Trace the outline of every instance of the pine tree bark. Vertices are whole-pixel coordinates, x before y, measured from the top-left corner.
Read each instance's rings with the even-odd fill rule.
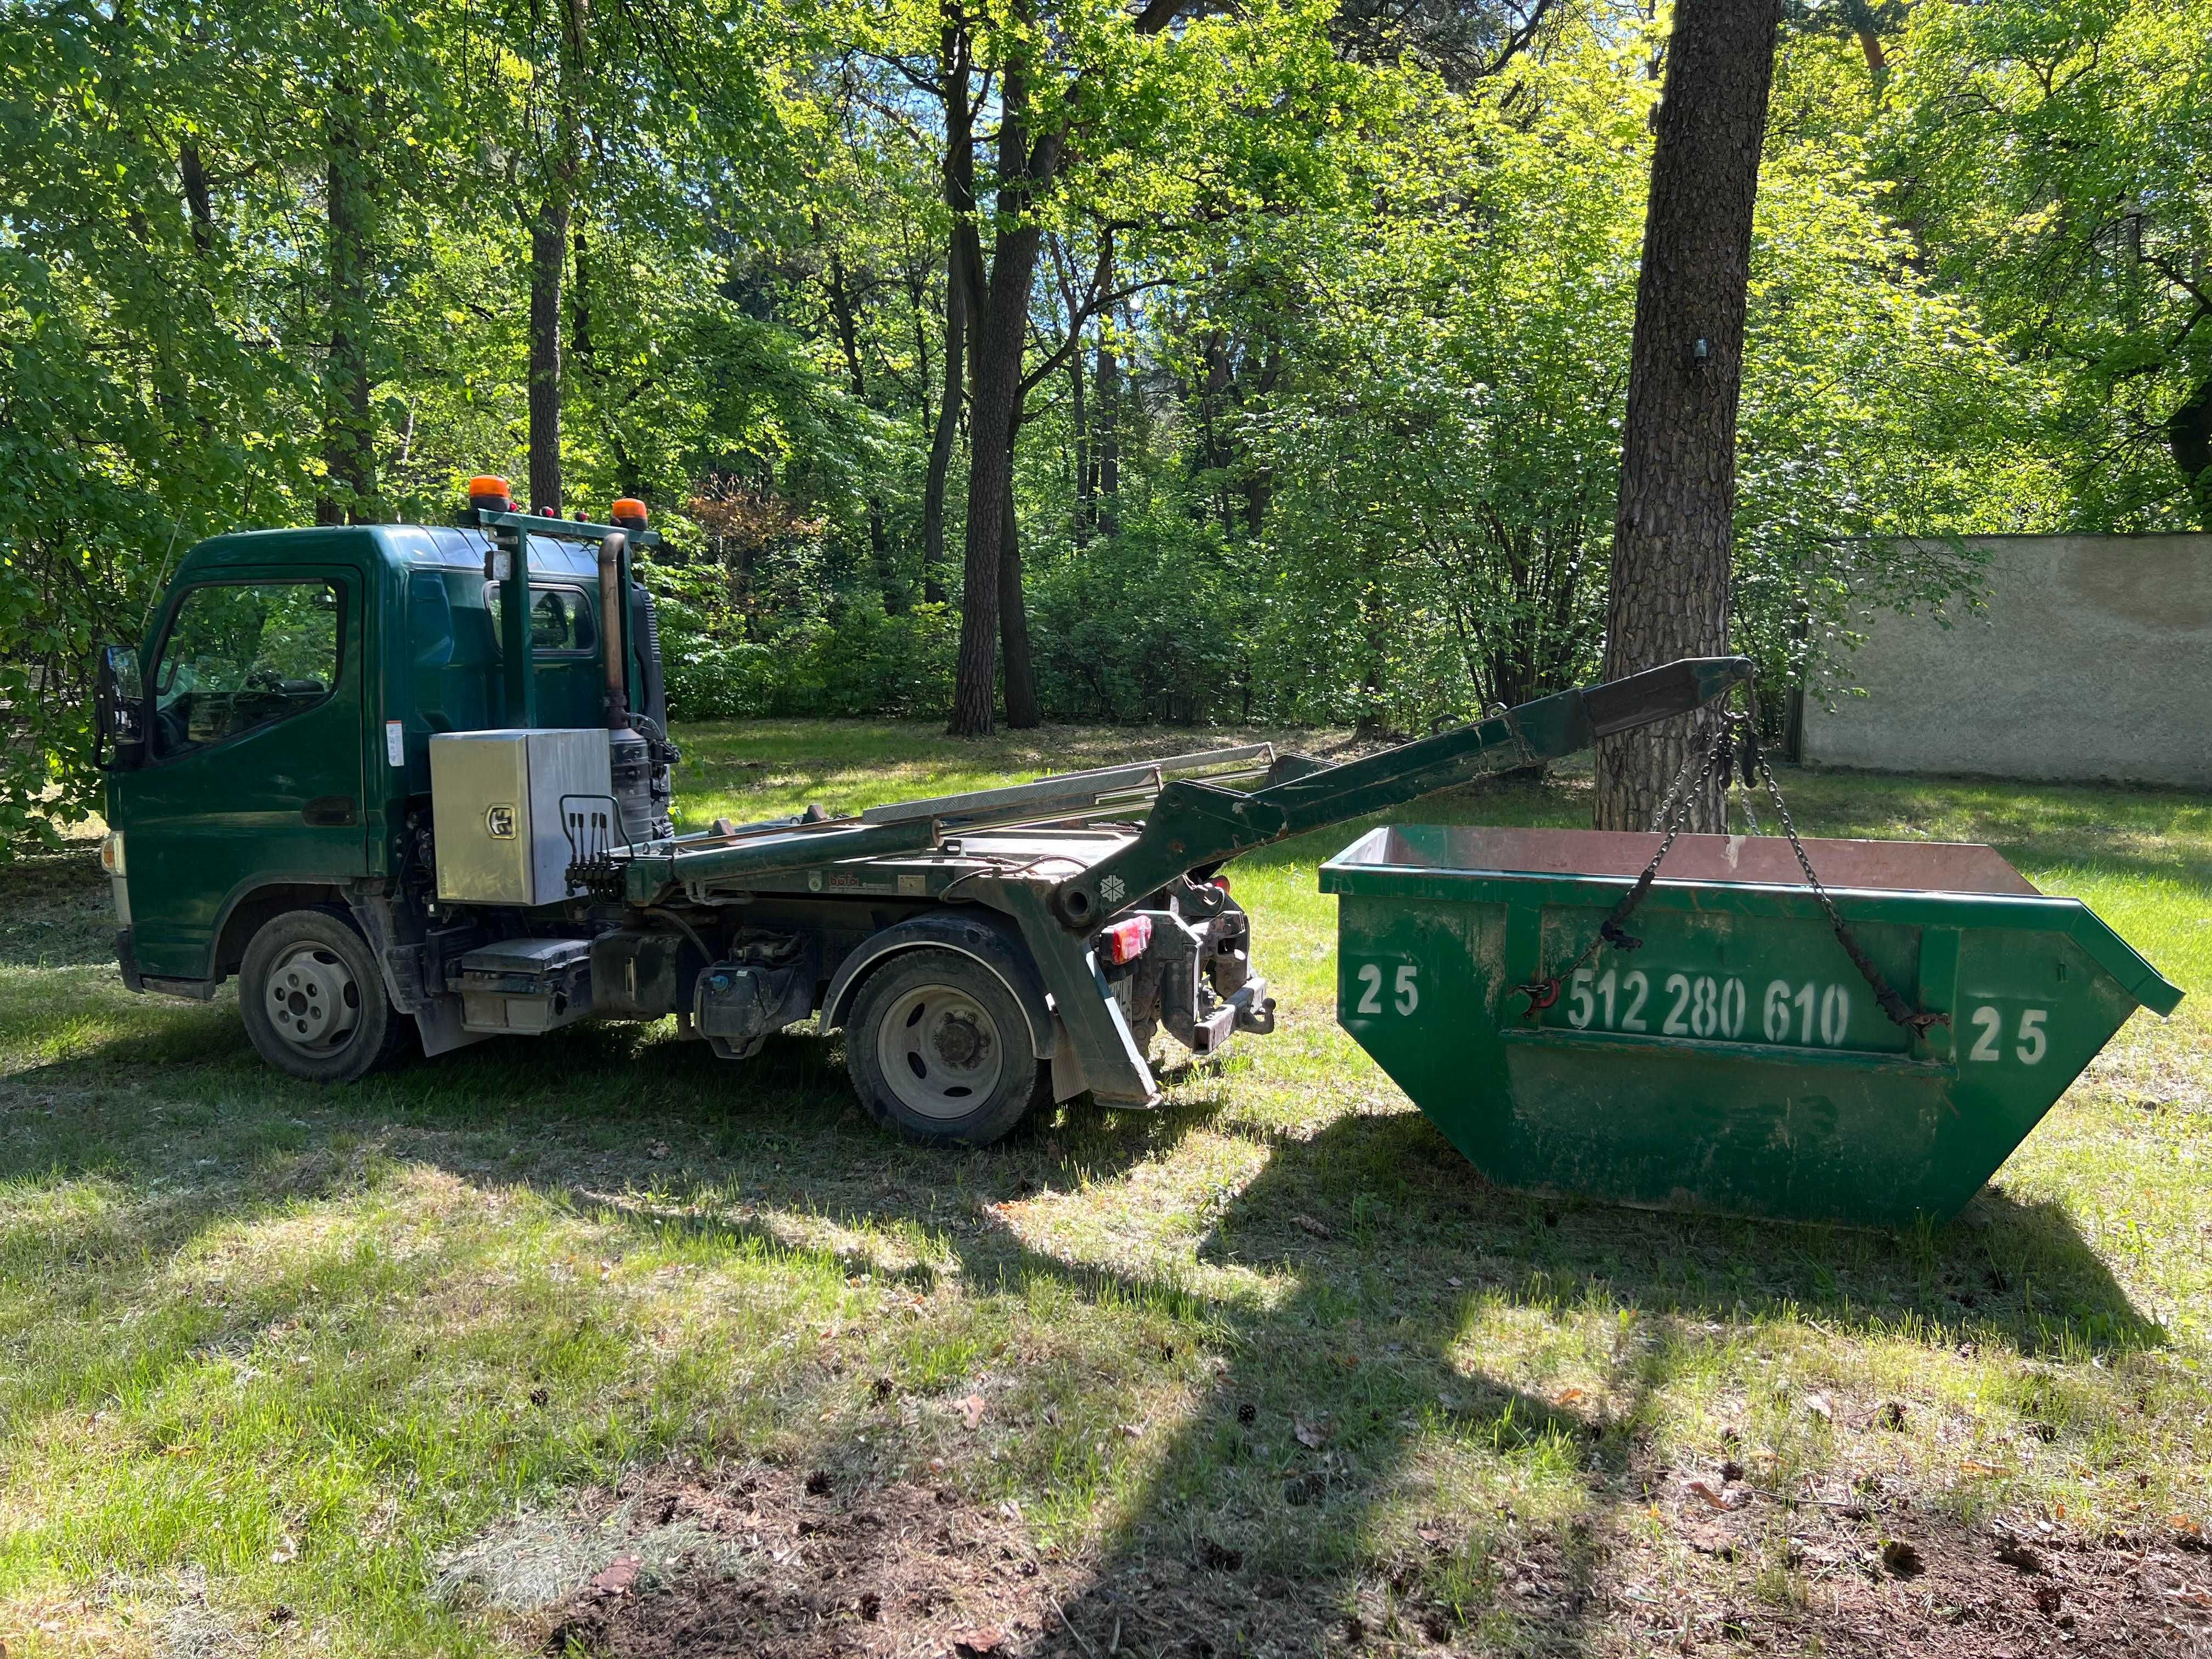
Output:
[[[1608,599],[1604,677],[1616,678],[1680,656],[1719,654],[1728,650],[1736,433],[1752,227],[1778,21],[1777,0],[1679,0],[1668,52],[1638,287]],[[1646,829],[1683,761],[1711,730],[1710,711],[1607,738],[1598,746],[1595,822],[1600,829]],[[1709,831],[1722,828],[1722,789],[1717,780],[1692,804],[1691,827]]]
[[[374,321],[370,297],[374,203],[370,185],[366,114],[356,90],[343,81],[332,88],[325,126],[326,211],[325,252],[329,339],[322,380],[324,453],[328,486],[317,501],[318,523],[378,523],[384,517],[378,495],[369,350]]]

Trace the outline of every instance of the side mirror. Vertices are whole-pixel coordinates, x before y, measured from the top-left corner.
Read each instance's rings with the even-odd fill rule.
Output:
[[[147,718],[138,656],[135,647],[111,643],[101,649],[97,664],[94,708],[95,731],[94,764],[111,770],[128,769],[143,759],[146,738]]]

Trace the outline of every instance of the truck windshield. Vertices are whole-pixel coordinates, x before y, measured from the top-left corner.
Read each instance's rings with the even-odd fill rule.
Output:
[[[156,751],[166,756],[212,744],[318,704],[329,696],[337,681],[339,662],[339,595],[328,581],[208,585],[190,591],[180,605],[161,653],[155,679]]]

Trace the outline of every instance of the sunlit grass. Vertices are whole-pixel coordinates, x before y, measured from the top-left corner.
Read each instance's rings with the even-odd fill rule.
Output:
[[[1642,1472],[1710,1468],[1730,1443],[1766,1484],[1881,1474],[1942,1511],[2066,1513],[2069,1524],[2136,1528],[2204,1509],[2203,1381],[2212,1309],[2212,1187],[2203,1162],[2212,915],[2212,805],[2183,795],[1803,775],[1786,780],[1808,831],[1990,840],[2045,890],[2081,896],[2191,996],[2172,1023],[2134,1020],[1956,1226],[1905,1237],[1626,1212],[1488,1190],[1334,1024],[1334,905],[1314,872],[1362,826],[1304,837],[1232,866],[1284,1022],[1218,1063],[1174,1069],[1160,1113],[1065,1109],[988,1153],[921,1154],[885,1139],[850,1103],[837,1039],[793,1034],[733,1066],[654,1029],[580,1027],[536,1043],[489,1044],[343,1091],[293,1085],[254,1060],[227,994],[211,1007],[128,996],[100,959],[98,878],[56,872],[0,896],[40,921],[38,949],[0,953],[0,1633],[11,1653],[176,1650],[175,1619],[209,1650],[256,1642],[281,1604],[320,1652],[519,1652],[531,1638],[435,1600],[439,1556],[523,1505],[558,1514],[577,1489],[673,1456],[805,1462],[859,1481],[911,1474],[1016,1504],[1041,1544],[1100,1557],[1218,1538],[1258,1571],[1340,1586],[1394,1561],[1495,1644],[1514,1639],[1498,1565],[1528,1527],[1585,1527],[1668,1559]],[[765,722],[686,732],[685,821],[867,805],[1193,745],[1192,734],[1066,732],[969,746],[899,724]],[[1588,779],[1571,775],[1424,802],[1404,820],[1586,823]],[[1781,1556],[1746,1567],[1774,1598],[1794,1594]],[[1315,1502],[1286,1502],[1285,1480],[1322,1475]],[[974,1392],[988,1408],[973,1432],[952,1403]],[[1873,1420],[1882,1401],[1909,1407],[1895,1430]]]

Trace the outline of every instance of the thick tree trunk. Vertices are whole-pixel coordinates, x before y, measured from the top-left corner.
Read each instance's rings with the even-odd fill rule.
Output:
[[[372,262],[370,242],[373,210],[363,112],[353,88],[342,83],[334,88],[325,123],[326,246],[329,344],[322,380],[324,452],[329,486],[318,501],[317,520],[324,524],[380,522],[369,351],[373,319],[369,294]]]
[[[969,422],[969,465],[961,641],[951,732],[955,735],[983,735],[994,730],[995,670],[1000,623],[1000,575],[1006,507],[1011,487],[1013,432],[1019,413],[1021,374],[1028,327],[1028,302],[1040,236],[1034,225],[1020,225],[996,237],[987,304],[975,328]]]
[[[1010,729],[1036,729],[1042,722],[1036,687],[1023,589],[1023,573],[1017,510],[1010,477],[1003,503],[1000,572],[1000,637],[1006,722]]]
[[[1022,414],[1022,374],[1029,330],[1030,302],[1042,232],[1030,210],[1037,191],[1049,186],[1060,153],[1058,137],[1048,136],[1030,145],[1027,118],[1031,90],[1027,71],[1018,57],[1001,67],[994,254],[970,332],[969,460],[961,636],[950,732],[954,735],[987,735],[994,728],[994,669],[1000,629],[1000,574],[1014,441]],[[966,267],[971,279],[978,274],[976,257],[970,256]],[[1026,8],[1017,0],[1015,15],[1026,17]]]
[[[1607,611],[1604,676],[1615,678],[1682,656],[1723,653],[1728,647],[1735,444],[1752,223],[1777,35],[1777,0],[1680,0],[1668,53],[1638,288]],[[1646,829],[1686,756],[1711,728],[1711,714],[1664,721],[1599,744],[1595,821],[1601,829]],[[1710,830],[1722,827],[1722,791],[1717,781],[1692,806],[1692,828]]]

